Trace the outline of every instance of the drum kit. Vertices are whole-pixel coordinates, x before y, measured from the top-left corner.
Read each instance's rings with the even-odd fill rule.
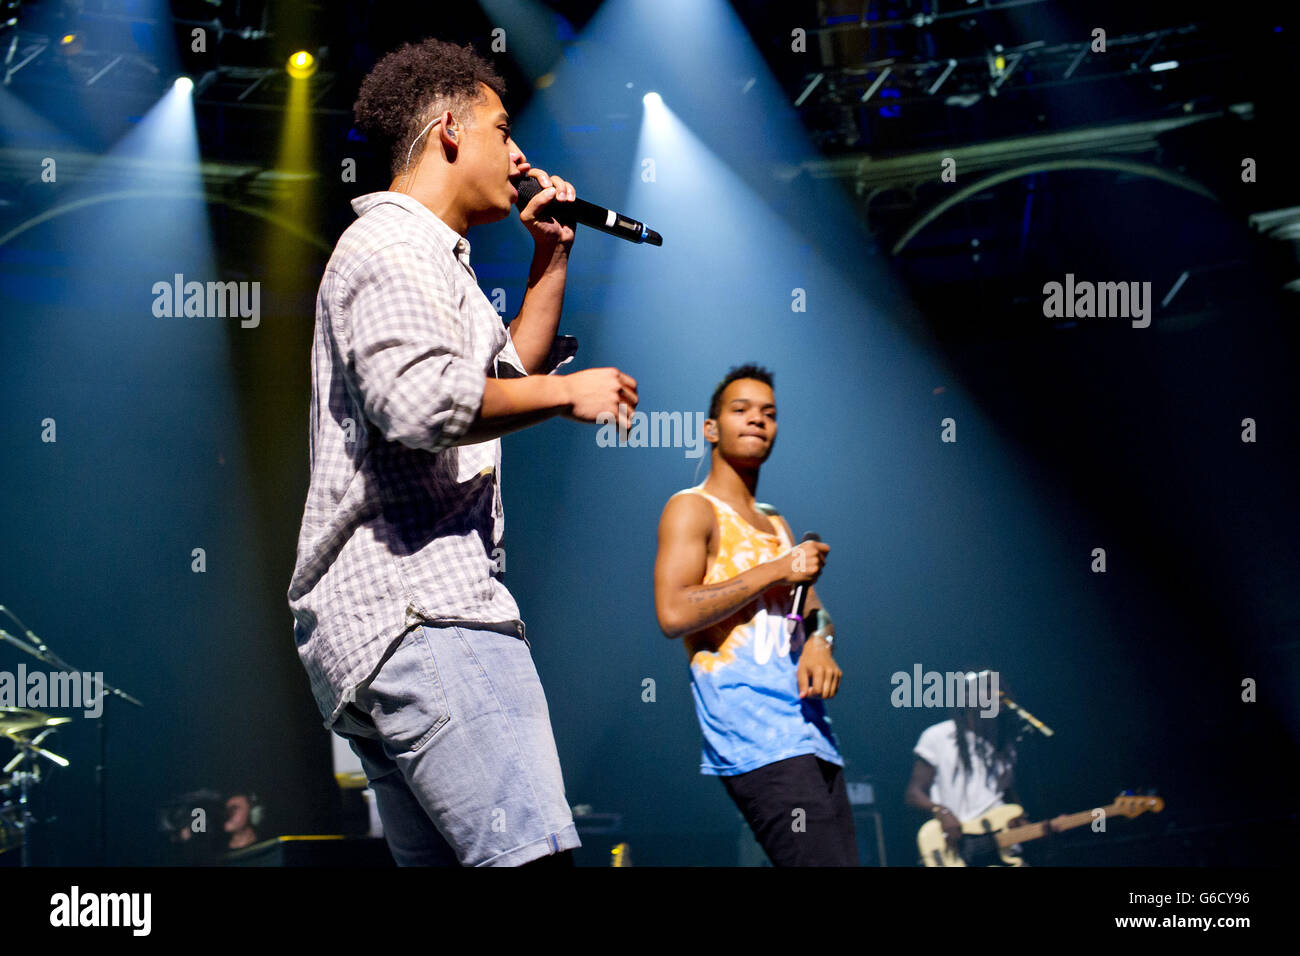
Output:
[[[35,817],[30,808],[29,798],[33,787],[42,781],[43,760],[65,768],[70,761],[40,745],[60,726],[71,722],[71,718],[57,717],[22,707],[0,706],[0,744],[6,739],[16,751],[0,770],[0,866],[12,861],[11,850],[18,850],[23,866],[30,865],[31,830]],[[98,816],[95,844],[100,865],[106,864],[107,831],[107,713],[104,702],[117,698],[141,709],[144,705],[131,694],[104,681],[101,673],[84,671],[67,663],[8,608],[0,603],[0,613],[17,624],[23,636],[19,637],[0,628],[0,643],[11,645],[46,664],[52,671],[81,680],[90,679],[95,686],[95,693],[74,706],[97,706],[98,714],[85,713],[98,724],[98,762],[95,771]],[[20,694],[8,701],[21,704],[28,701]],[[7,757],[0,747],[0,761]],[[18,687],[25,686],[20,678]]]
[[[0,861],[13,850],[21,854],[23,866],[28,864],[28,836],[34,819],[29,802],[32,788],[42,781],[42,758],[62,767],[69,766],[66,759],[40,745],[60,726],[70,722],[71,718],[50,716],[39,711],[24,708],[0,707],[0,736],[14,747],[15,753],[0,769]]]

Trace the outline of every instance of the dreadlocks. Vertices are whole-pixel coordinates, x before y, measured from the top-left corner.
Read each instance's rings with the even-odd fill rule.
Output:
[[[1015,762],[1015,741],[1004,719],[1007,715],[1000,710],[993,718],[981,717],[977,720],[992,720],[992,733],[988,735],[968,726],[969,716],[977,712],[971,702],[976,699],[974,695],[974,680],[978,679],[976,673],[967,671],[966,707],[953,707],[951,715],[954,722],[959,765],[954,770],[954,780],[960,775],[968,779],[974,771],[971,753],[966,731],[972,729],[975,745],[985,769],[987,783],[995,785],[1000,772]]]

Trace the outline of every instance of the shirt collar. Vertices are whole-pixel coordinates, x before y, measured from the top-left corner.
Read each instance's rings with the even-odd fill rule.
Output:
[[[446,248],[465,264],[469,264],[470,243],[423,204],[408,194],[392,191],[379,191],[356,197],[350,203],[358,217],[385,203],[396,205],[412,213],[420,224],[426,229],[437,247]]]

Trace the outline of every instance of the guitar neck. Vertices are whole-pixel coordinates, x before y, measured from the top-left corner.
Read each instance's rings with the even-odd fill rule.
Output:
[[[1048,832],[1048,820],[1007,829],[996,834],[997,845],[1001,848],[1044,837]],[[1094,820],[1094,811],[1088,810],[1060,816],[1051,821],[1052,828],[1051,832],[1061,832],[1089,824]],[[1118,803],[1102,808],[1104,814],[1109,817],[1118,811]]]

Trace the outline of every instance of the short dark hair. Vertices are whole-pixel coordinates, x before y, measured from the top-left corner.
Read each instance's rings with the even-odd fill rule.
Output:
[[[363,80],[354,108],[356,122],[361,131],[389,150],[391,171],[394,177],[402,172],[409,154],[413,162],[421,155],[426,138],[411,152],[411,143],[436,114],[448,109],[465,115],[461,122],[469,122],[473,116],[468,107],[482,99],[481,82],[505,99],[505,83],[488,60],[479,55],[472,45],[461,46],[430,38],[415,44],[407,43],[383,57]]]
[[[753,379],[761,382],[773,388],[773,373],[764,367],[752,363],[748,363],[731,368],[714,390],[710,401],[708,418],[717,419],[721,410],[721,397],[726,388],[735,381],[742,379]]]

